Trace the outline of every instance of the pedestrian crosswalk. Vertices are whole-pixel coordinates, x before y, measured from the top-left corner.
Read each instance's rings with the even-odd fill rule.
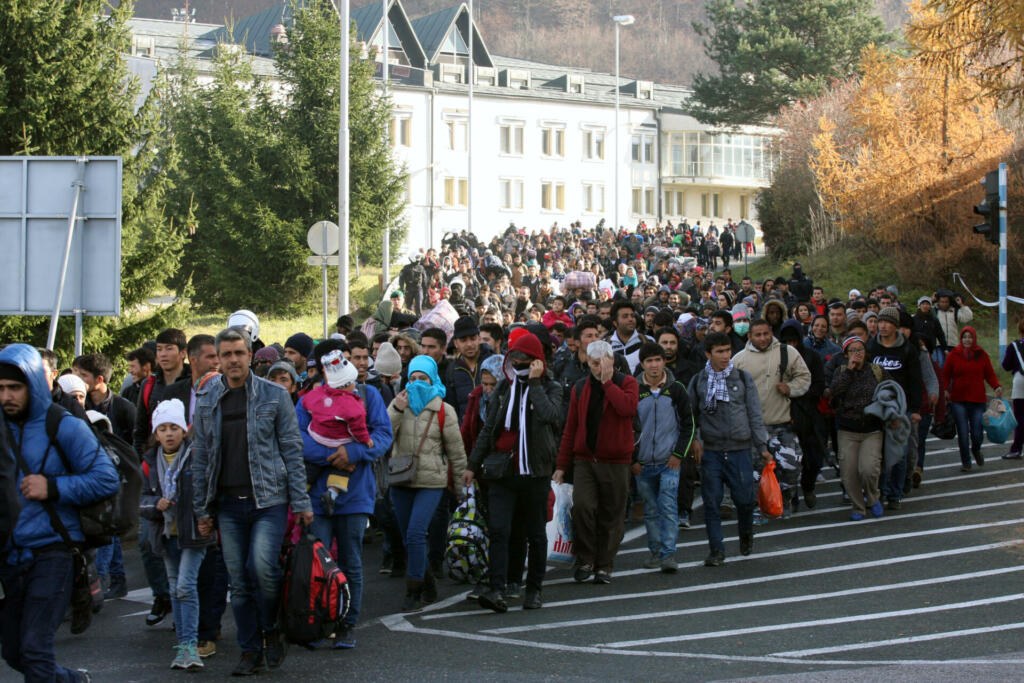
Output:
[[[692,529],[681,529],[676,554],[681,570],[673,576],[641,567],[647,552],[643,531],[628,530],[610,587],[575,583],[565,570],[552,570],[545,581],[543,610],[525,612],[514,608],[502,617],[480,609],[459,593],[418,615],[391,615],[381,620],[391,630],[552,651],[634,657],[698,658],[771,664],[771,673],[783,673],[774,665],[829,667],[917,662],[960,664],[985,662],[1008,667],[1024,665],[1021,613],[1024,597],[1024,466],[997,458],[1004,447],[986,446],[987,465],[968,474],[958,474],[959,456],[949,441],[929,441],[924,485],[905,499],[903,509],[878,518],[851,523],[835,478],[819,483],[817,508],[798,512],[792,519],[771,521],[757,530],[753,554],[743,557],[737,551],[734,522],[725,522],[727,562],[721,569],[701,566],[707,545],[701,512],[694,512]]]

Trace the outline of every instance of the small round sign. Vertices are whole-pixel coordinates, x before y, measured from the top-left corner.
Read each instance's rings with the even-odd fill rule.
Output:
[[[739,243],[755,242],[756,235],[754,227],[745,221],[741,221],[736,227],[736,238]]]
[[[307,243],[313,253],[319,256],[326,256],[334,254],[338,251],[340,244],[340,231],[338,225],[329,221],[320,221],[311,226],[307,234]]]

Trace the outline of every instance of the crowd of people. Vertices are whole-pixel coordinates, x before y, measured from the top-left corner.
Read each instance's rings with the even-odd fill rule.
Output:
[[[4,411],[0,480],[6,514],[0,515],[3,658],[29,680],[88,680],[88,674],[57,665],[53,638],[68,609],[75,548],[85,541],[78,510],[117,491],[119,477],[96,432],[116,435],[140,454],[144,476],[138,546],[153,602],[146,625],[173,618],[178,645],[171,667],[194,671],[216,650],[229,587],[242,675],[281,666],[288,649],[278,621],[282,546],[303,525],[333,551],[350,587],[351,604],[328,645],[352,649],[363,600],[363,538],[369,527],[380,533],[384,551],[380,572],[404,579],[403,612],[414,613],[438,599],[449,517],[470,490],[486,522],[488,547],[485,577],[467,593],[483,608],[502,613],[516,600],[526,609],[542,608],[552,484],[572,483],[573,579],[610,584],[626,521],[643,517],[649,553],[642,566],[673,574],[679,528],[689,528],[699,487],[708,542],[707,567],[726,562],[722,518],[737,518],[739,553],[752,553],[755,529],[773,519],[756,504],[761,469],[774,462],[784,519],[817,505],[815,489],[824,465],[837,468],[851,521],[895,511],[925,477],[925,438],[932,424],[955,424],[964,473],[983,465],[981,421],[989,387],[1003,395],[989,357],[979,343],[970,308],[952,291],[940,290],[909,305],[892,285],[825,293],[796,263],[790,276],[734,280],[727,261],[741,248],[731,221],[722,228],[684,223],[629,231],[571,226],[530,233],[512,226],[486,244],[467,233],[447,235],[441,248],[415,255],[365,324],[342,314],[331,337],[318,342],[300,330],[279,344],[262,339],[257,314],[238,310],[216,336],[167,329],[124,356],[130,372],[116,392],[111,359],[96,353],[78,356],[63,373],[53,352],[14,342],[0,350],[0,403]],[[126,596],[122,541],[113,536],[92,558],[108,599]],[[1009,348],[1001,364],[1014,375],[1013,410],[1024,426],[1024,338]],[[54,404],[71,413],[51,435],[46,418]],[[1024,429],[1019,427],[1006,459],[1020,459]]]

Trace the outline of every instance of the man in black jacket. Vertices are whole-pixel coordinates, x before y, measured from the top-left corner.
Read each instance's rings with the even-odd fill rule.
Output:
[[[15,459],[6,438],[6,430],[0,430],[0,548],[6,547],[17,521],[20,511],[20,500],[17,488],[17,467]]]
[[[88,390],[86,398],[86,409],[96,411],[107,417],[111,424],[112,432],[128,444],[132,444],[136,413],[136,406],[111,390],[108,383],[112,370],[112,364],[106,356],[100,353],[94,353],[76,357],[72,364],[72,371],[84,381]]]
[[[780,342],[796,348],[811,374],[811,384],[806,393],[799,397],[791,400],[790,407],[794,430],[798,438],[803,455],[800,484],[804,494],[804,501],[808,508],[814,508],[816,504],[815,483],[824,463],[824,446],[827,436],[826,419],[817,411],[817,405],[827,385],[823,363],[819,355],[802,344],[803,335],[800,323],[794,319],[790,319],[782,325],[780,332]]]
[[[803,273],[801,264],[794,262],[792,276],[789,281],[788,285],[790,291],[797,301],[810,301],[813,290],[813,280],[809,278]]]
[[[181,329],[169,328],[162,331],[156,338],[156,358],[157,366],[153,375],[154,382],[151,391],[145,387],[145,380],[141,389],[137,408],[133,444],[138,454],[147,451],[146,444],[152,432],[151,423],[152,411],[162,398],[169,387],[179,380],[189,378],[191,374],[190,368],[185,361],[187,345],[185,334]]]

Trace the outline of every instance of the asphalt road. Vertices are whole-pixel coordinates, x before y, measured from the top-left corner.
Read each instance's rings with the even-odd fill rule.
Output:
[[[565,568],[550,571],[544,592],[545,608],[529,613],[514,607],[505,616],[483,611],[464,599],[466,587],[442,581],[440,601],[418,616],[398,614],[405,583],[376,573],[380,555],[379,543],[366,546],[367,579],[357,648],[347,651],[292,649],[283,669],[260,678],[319,681],[364,680],[709,680],[780,677],[790,680],[987,680],[1023,680],[1024,674],[1024,468],[1019,461],[999,460],[1006,446],[986,446],[987,464],[961,475],[953,442],[930,441],[924,485],[904,501],[903,509],[875,520],[850,523],[830,467],[815,510],[801,509],[790,521],[773,521],[758,529],[752,556],[739,557],[734,522],[726,524],[728,562],[722,568],[705,568],[706,540],[699,510],[692,529],[680,531],[677,575],[640,568],[647,552],[641,524],[630,524],[611,585],[574,584]],[[96,681],[162,681],[173,675],[168,668],[175,639],[169,622],[150,629],[143,622],[149,606],[136,551],[128,554],[130,597],[108,602],[87,633],[73,637],[63,627],[57,637],[58,658],[64,665],[89,668]],[[229,609],[218,654],[206,660],[204,677],[228,675],[238,657]],[[12,671],[0,665],[1,680],[17,680]]]

